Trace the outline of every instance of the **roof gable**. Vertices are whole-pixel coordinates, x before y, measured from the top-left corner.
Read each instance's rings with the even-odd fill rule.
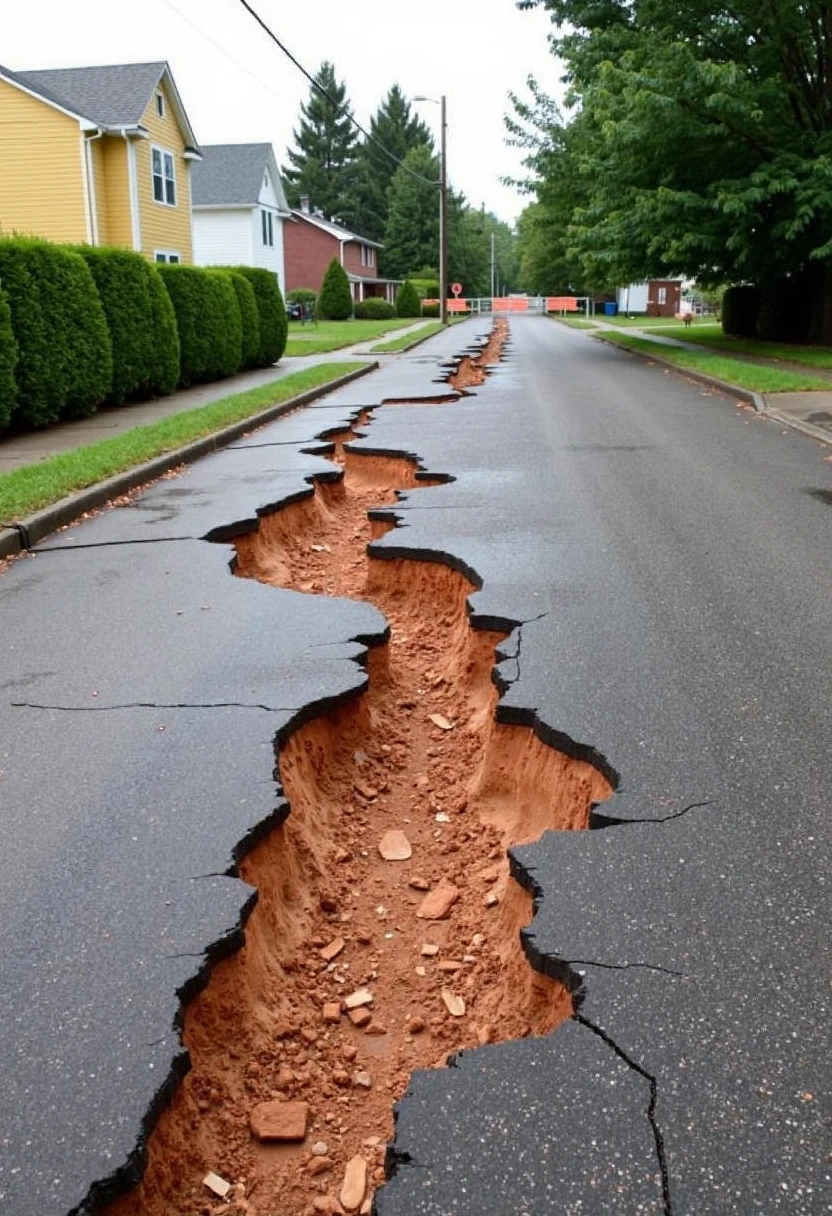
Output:
[[[380,243],[353,232],[323,217],[302,210],[292,209],[291,214],[292,218],[308,222],[331,235],[340,241],[354,241],[380,250],[384,246]]]
[[[267,171],[278,200],[278,209],[288,214],[272,146],[268,143],[207,145],[201,148],[202,161],[194,164],[191,177],[192,200],[195,207],[252,206],[258,205],[264,177]]]

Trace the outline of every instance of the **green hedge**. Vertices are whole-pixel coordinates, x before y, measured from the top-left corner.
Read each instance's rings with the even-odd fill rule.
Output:
[[[17,386],[14,373],[17,360],[17,345],[12,328],[11,311],[5,294],[0,286],[0,431],[7,427],[12,417],[17,397]]]
[[[380,297],[371,297],[356,303],[354,313],[356,319],[380,320],[396,318],[397,313],[396,307]]]
[[[721,316],[723,331],[728,336],[755,337],[757,332],[757,322],[761,305],[761,294],[758,288],[752,285],[734,285],[725,291],[722,302]]]
[[[421,313],[421,300],[415,287],[409,280],[405,280],[397,292],[396,305],[398,316],[404,318],[419,317]]]
[[[158,268],[174,308],[180,343],[180,367],[179,382],[182,387],[232,375],[240,368],[242,352],[242,320],[236,294],[229,276],[225,271],[174,264],[160,264]]]
[[[417,293],[421,299],[427,298],[432,299],[438,298],[440,293],[440,286],[438,280],[433,278],[424,278],[408,276],[411,282],[416,289]]]
[[[16,374],[18,389],[17,402],[12,421],[28,427],[41,427],[62,419],[82,417],[93,413],[109,392],[112,381],[112,348],[104,313],[90,270],[82,257],[74,251],[36,239],[16,237],[0,240],[0,277],[10,305],[12,325],[19,352]]]
[[[347,274],[337,258],[332,258],[324,277],[318,298],[317,309],[317,317],[324,320],[345,320],[353,317],[353,299]]]
[[[439,302],[428,304],[422,303],[421,308],[421,316],[424,317],[438,318],[440,315],[440,306]]]
[[[179,344],[174,311],[155,266],[138,253],[118,248],[81,246],[77,250],[91,271],[104,311],[112,343],[113,371],[108,401],[114,405],[151,396],[171,394],[176,387],[179,370]]]
[[[317,293],[314,289],[308,288],[298,288],[290,290],[286,294],[286,302],[296,302],[306,306],[315,304],[317,300]]]
[[[285,350],[288,333],[288,322],[283,298],[276,275],[267,269],[248,266],[234,266],[234,270],[245,277],[250,283],[253,289],[259,315],[260,333],[260,349],[255,366],[268,367],[279,361]]]
[[[241,369],[250,369],[259,365],[260,342],[260,325],[258,309],[253,287],[248,279],[237,271],[229,268],[225,271],[234,289],[240,311],[242,326],[242,340]]]

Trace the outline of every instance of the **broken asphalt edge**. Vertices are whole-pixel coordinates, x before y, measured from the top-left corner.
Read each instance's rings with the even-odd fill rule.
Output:
[[[13,557],[31,548],[46,536],[71,523],[84,514],[184,464],[189,464],[233,442],[249,432],[348,384],[379,368],[378,360],[373,360],[333,380],[266,408],[248,417],[71,494],[24,518],[0,528],[0,560]]]

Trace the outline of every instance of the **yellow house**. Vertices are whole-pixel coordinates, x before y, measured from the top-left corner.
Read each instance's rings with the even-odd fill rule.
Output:
[[[167,62],[151,63],[15,72],[0,66],[0,231],[40,236],[58,242],[124,246],[139,251],[152,260],[189,262],[193,260],[190,163],[202,158]]]

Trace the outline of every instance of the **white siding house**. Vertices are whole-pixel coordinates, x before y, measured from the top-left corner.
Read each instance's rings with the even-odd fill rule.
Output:
[[[268,143],[234,145],[212,145],[202,148],[203,157],[192,177],[194,260],[197,265],[225,265],[244,264],[270,269],[278,276],[281,291],[285,291],[283,224],[290,214],[283,191],[272,146]]]

